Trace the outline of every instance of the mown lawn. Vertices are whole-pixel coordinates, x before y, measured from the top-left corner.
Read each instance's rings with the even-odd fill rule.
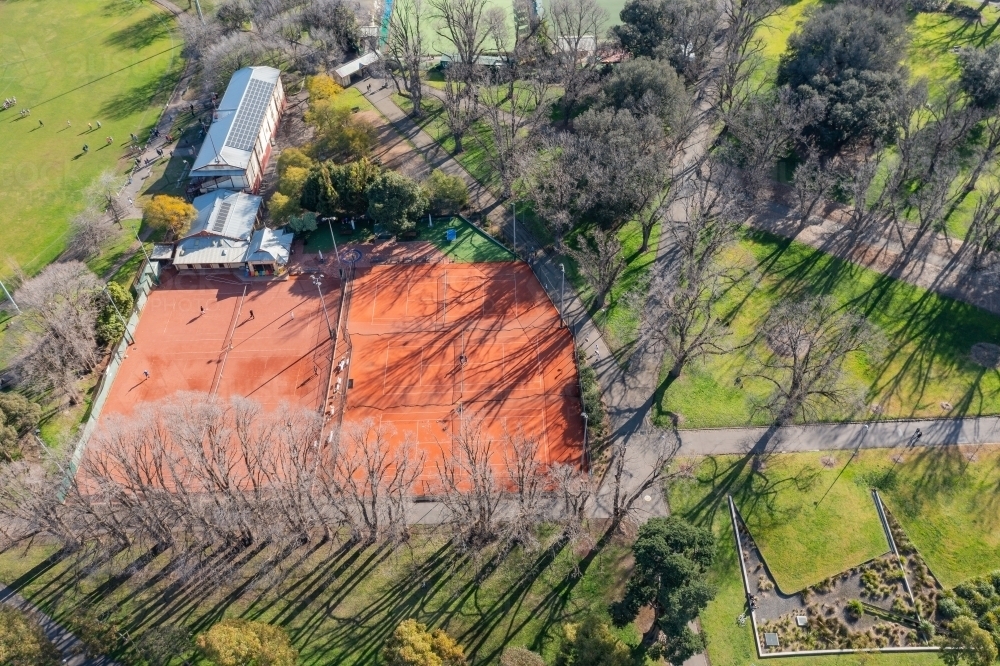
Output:
[[[554,658],[564,624],[592,613],[606,615],[608,603],[621,594],[628,554],[625,546],[609,545],[587,556],[571,545],[558,545],[551,534],[545,542],[553,547],[530,553],[517,549],[504,556],[491,549],[476,556],[455,552],[442,537],[417,533],[408,545],[396,549],[307,546],[294,551],[283,561],[281,571],[254,581],[251,553],[231,554],[225,561],[236,563],[226,592],[211,592],[204,584],[190,583],[168,591],[164,582],[149,578],[168,564],[165,557],[157,558],[129,582],[94,592],[108,578],[102,571],[75,587],[70,557],[43,571],[38,566],[54,549],[38,547],[0,555],[0,580],[9,584],[16,581],[26,597],[70,624],[89,594],[97,612],[105,611],[136,639],[167,624],[181,624],[198,633],[226,615],[277,623],[287,629],[301,653],[301,664],[375,664],[382,644],[400,621],[411,617],[435,627],[444,627],[464,646],[472,664],[496,664],[504,646],[523,645]]]
[[[0,113],[0,181],[0,208],[9,222],[0,225],[0,278],[13,274],[15,264],[32,275],[64,251],[70,218],[82,208],[82,190],[104,169],[126,167],[123,148],[131,131],[144,136],[158,118],[160,108],[171,92],[181,70],[181,44],[172,17],[151,4],[128,0],[41,0],[29,3],[3,3],[0,13],[4,28],[0,32],[0,87],[3,97],[17,97],[18,106]],[[30,107],[31,117],[20,118],[19,110]],[[107,135],[114,137],[114,145],[104,148]],[[84,155],[82,147],[85,143],[92,149]],[[90,132],[87,122],[96,124]]]
[[[767,414],[753,409],[772,389],[767,381],[747,376],[755,370],[751,347],[739,347],[752,339],[769,311],[783,300],[825,295],[832,297],[837,306],[857,309],[884,333],[885,347],[878,350],[878,358],[856,353],[844,366],[843,386],[854,394],[858,401],[827,405],[810,420],[833,421],[868,417],[870,405],[879,404],[886,418],[969,416],[1000,413],[1000,372],[975,365],[968,357],[974,343],[1000,340],[1000,319],[979,309],[837,259],[803,244],[749,230],[724,260],[746,274],[730,289],[718,310],[719,316],[731,322],[730,346],[736,350],[690,364],[679,379],[662,388],[657,404],[660,423],[676,417],[684,428],[766,424]],[[761,354],[769,353],[761,341],[756,351]]]
[[[868,490],[871,484],[883,485],[882,496],[935,574],[946,587],[1000,567],[1000,550],[995,546],[997,487],[1000,482],[1000,448],[982,448],[971,465],[963,455],[972,449],[958,447],[907,452],[898,465],[892,460],[901,450],[864,449],[852,459],[850,452],[781,454],[771,457],[763,473],[750,474],[747,461],[739,456],[709,457],[696,462],[694,478],[676,482],[670,490],[671,511],[699,524],[711,525],[718,538],[719,552],[709,577],[719,592],[700,617],[707,636],[709,660],[715,666],[742,666],[756,662],[750,625],[740,628],[735,621],[745,608],[745,598],[726,499],[731,493],[772,571],[780,581],[795,578],[800,583],[819,582],[826,574],[848,568],[888,549]],[[931,655],[859,655],[823,658],[823,663],[836,665],[921,666],[940,663],[937,656]],[[796,666],[813,665],[814,659],[782,659]],[[883,483],[887,472],[895,465],[896,482]],[[835,461],[832,468],[824,467],[820,457],[832,455]]]

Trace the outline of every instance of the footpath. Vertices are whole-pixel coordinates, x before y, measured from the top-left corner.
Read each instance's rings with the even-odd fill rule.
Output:
[[[83,642],[56,622],[49,616],[4,585],[0,584],[0,604],[16,608],[28,614],[39,622],[46,635],[60,652],[63,658],[61,663],[67,666],[118,666],[117,662],[103,656],[94,658],[85,657]]]

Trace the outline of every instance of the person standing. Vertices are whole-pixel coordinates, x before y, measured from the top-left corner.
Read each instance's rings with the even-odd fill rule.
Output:
[[[82,149],[85,154],[89,152],[89,145],[85,144],[84,144]]]
[[[39,126],[42,127],[44,126],[44,124],[42,120],[40,118],[39,122]]]

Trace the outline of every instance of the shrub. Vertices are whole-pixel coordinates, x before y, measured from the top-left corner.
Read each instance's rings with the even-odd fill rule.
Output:
[[[382,658],[386,666],[465,666],[467,662],[462,647],[444,631],[439,628],[429,632],[426,625],[409,618],[398,625],[386,643],[382,651]]]
[[[272,196],[268,203],[268,209],[271,219],[280,224],[288,224],[291,218],[302,215],[303,211],[298,198],[292,198],[280,192],[276,192]]]
[[[40,625],[36,621],[20,610],[0,606],[0,664],[7,666],[57,666],[60,662],[60,653],[46,636]]]
[[[182,236],[188,229],[197,216],[197,211],[191,204],[181,198],[168,195],[156,195],[146,206],[144,210],[144,217],[147,224],[158,230],[172,232],[176,238]]]
[[[564,639],[559,653],[555,662],[556,666],[632,666],[633,662],[629,648],[610,629],[607,625],[594,616],[589,616],[580,624],[564,624]]]
[[[217,666],[244,666],[251,664],[258,666],[294,666],[298,657],[298,652],[291,644],[286,631],[282,628],[264,623],[239,619],[227,619],[219,622],[196,639],[197,646],[202,653]]]
[[[959,58],[961,69],[959,80],[959,85],[977,107],[989,109],[995,108],[1000,102],[1000,44],[995,43],[983,48],[965,48],[960,51]]]
[[[845,611],[848,617],[853,620],[859,620],[864,614],[864,607],[861,601],[856,599],[852,599],[846,604]]]
[[[283,150],[278,157],[277,166],[277,171],[280,177],[289,167],[297,167],[309,170],[316,166],[316,162],[302,149],[291,147]]]
[[[96,322],[96,333],[99,344],[107,347],[118,342],[124,334],[125,326],[121,319],[127,320],[132,311],[134,300],[131,293],[127,289],[116,283],[112,282],[107,285],[107,292],[114,304],[108,301],[107,296],[103,295],[98,296],[102,306]]]
[[[318,228],[317,215],[310,212],[306,212],[301,214],[290,217],[286,223],[287,228],[295,234],[300,236],[307,237]]]
[[[500,658],[500,666],[546,666],[544,659],[539,655],[522,647],[513,647],[505,649]]]
[[[577,353],[582,391],[582,399],[584,411],[588,416],[588,435],[593,440],[599,440],[607,434],[607,414],[603,403],[601,390],[595,370],[586,363],[586,352],[583,348],[579,348]]]
[[[376,136],[374,128],[367,122],[353,116],[350,109],[336,106],[328,100],[320,100],[311,105],[305,116],[306,121],[317,129],[318,143],[316,149],[320,154],[329,157],[338,157],[345,160],[359,159],[370,154]]]
[[[6,393],[0,393],[0,461],[12,461],[20,457],[20,451],[18,445],[20,438],[38,425],[41,414],[40,406],[17,393]]]
[[[449,176],[439,169],[435,169],[427,181],[426,186],[426,193],[432,211],[438,214],[450,214],[457,213],[467,205],[469,197],[468,189],[464,181],[459,176]]]
[[[181,657],[191,649],[192,643],[189,631],[183,627],[168,625],[154,628],[145,632],[139,641],[138,650],[149,666],[169,666],[175,657]]]

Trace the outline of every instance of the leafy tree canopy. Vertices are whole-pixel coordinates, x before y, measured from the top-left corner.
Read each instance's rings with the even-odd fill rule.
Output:
[[[990,633],[979,627],[975,620],[966,616],[961,616],[950,622],[948,629],[948,634],[942,637],[939,642],[944,649],[939,654],[942,660],[950,666],[956,666],[964,661],[971,666],[990,666],[996,662],[998,655],[997,647]]]
[[[824,104],[825,114],[809,129],[825,147],[834,149],[856,139],[891,139],[896,120],[895,102],[902,92],[905,78],[900,63],[905,34],[903,24],[898,17],[853,4],[839,4],[819,10],[791,37],[778,69],[778,83],[787,85],[804,97],[819,97]]]
[[[603,84],[602,89],[604,105],[619,109],[626,109],[637,115],[652,113],[662,118],[669,128],[673,126],[679,121],[680,115],[690,104],[687,92],[681,79],[667,62],[643,56],[626,61],[617,66]]]
[[[129,290],[114,282],[107,284],[107,293],[112,298],[110,303],[107,296],[101,295],[97,297],[102,306],[97,319],[96,327],[97,339],[100,344],[106,346],[116,343],[124,333],[125,326],[121,319],[127,319],[131,313],[134,300]]]
[[[961,71],[959,81],[961,88],[969,97],[976,106],[989,109],[995,108],[1000,102],[1000,43],[993,43],[983,49],[975,48],[965,48],[960,53]]]
[[[469,197],[468,189],[464,181],[459,176],[449,176],[439,169],[435,169],[427,181],[426,188],[431,210],[440,214],[457,213],[467,205]]]
[[[60,653],[46,636],[40,625],[21,610],[0,606],[0,664],[7,666],[57,666],[60,662]]]
[[[154,228],[166,231],[171,231],[176,237],[180,237],[189,229],[190,225],[197,217],[197,211],[193,206],[182,198],[168,195],[157,195],[145,206],[144,213],[147,224]]]
[[[18,393],[2,392],[0,396],[0,462],[11,461],[19,457],[18,440],[38,425],[41,415],[41,407]]]
[[[197,648],[216,666],[294,666],[298,657],[298,652],[291,644],[286,631],[282,628],[264,623],[234,618],[221,621],[196,638]]]
[[[633,666],[634,661],[630,648],[619,638],[615,635],[607,625],[595,616],[589,616],[582,623],[564,625],[564,640],[559,654],[556,660],[556,666]]]
[[[412,179],[393,171],[382,172],[369,186],[367,190],[369,204],[368,215],[373,221],[392,233],[398,233],[414,227],[418,218],[424,214],[428,206],[428,201],[424,190]]]
[[[691,80],[698,70],[697,65],[705,60],[711,51],[712,37],[719,15],[714,3],[697,0],[629,0],[620,13],[621,24],[611,29],[611,34],[616,37],[624,48],[636,57],[660,57],[670,62],[673,67]]]
[[[704,647],[703,638],[691,632],[687,626],[714,596],[715,591],[704,579],[704,574],[714,559],[716,550],[714,537],[709,529],[695,526],[676,516],[665,518],[653,518],[640,528],[633,550],[636,565],[626,585],[626,592],[623,600],[612,605],[611,612],[615,623],[622,626],[635,618],[642,606],[652,605],[656,614],[658,627],[665,633],[665,641],[662,645],[662,656],[671,663],[681,663]]]
[[[442,629],[429,630],[425,625],[409,618],[399,624],[382,649],[382,658],[385,666],[466,666],[467,662],[462,647]]]

